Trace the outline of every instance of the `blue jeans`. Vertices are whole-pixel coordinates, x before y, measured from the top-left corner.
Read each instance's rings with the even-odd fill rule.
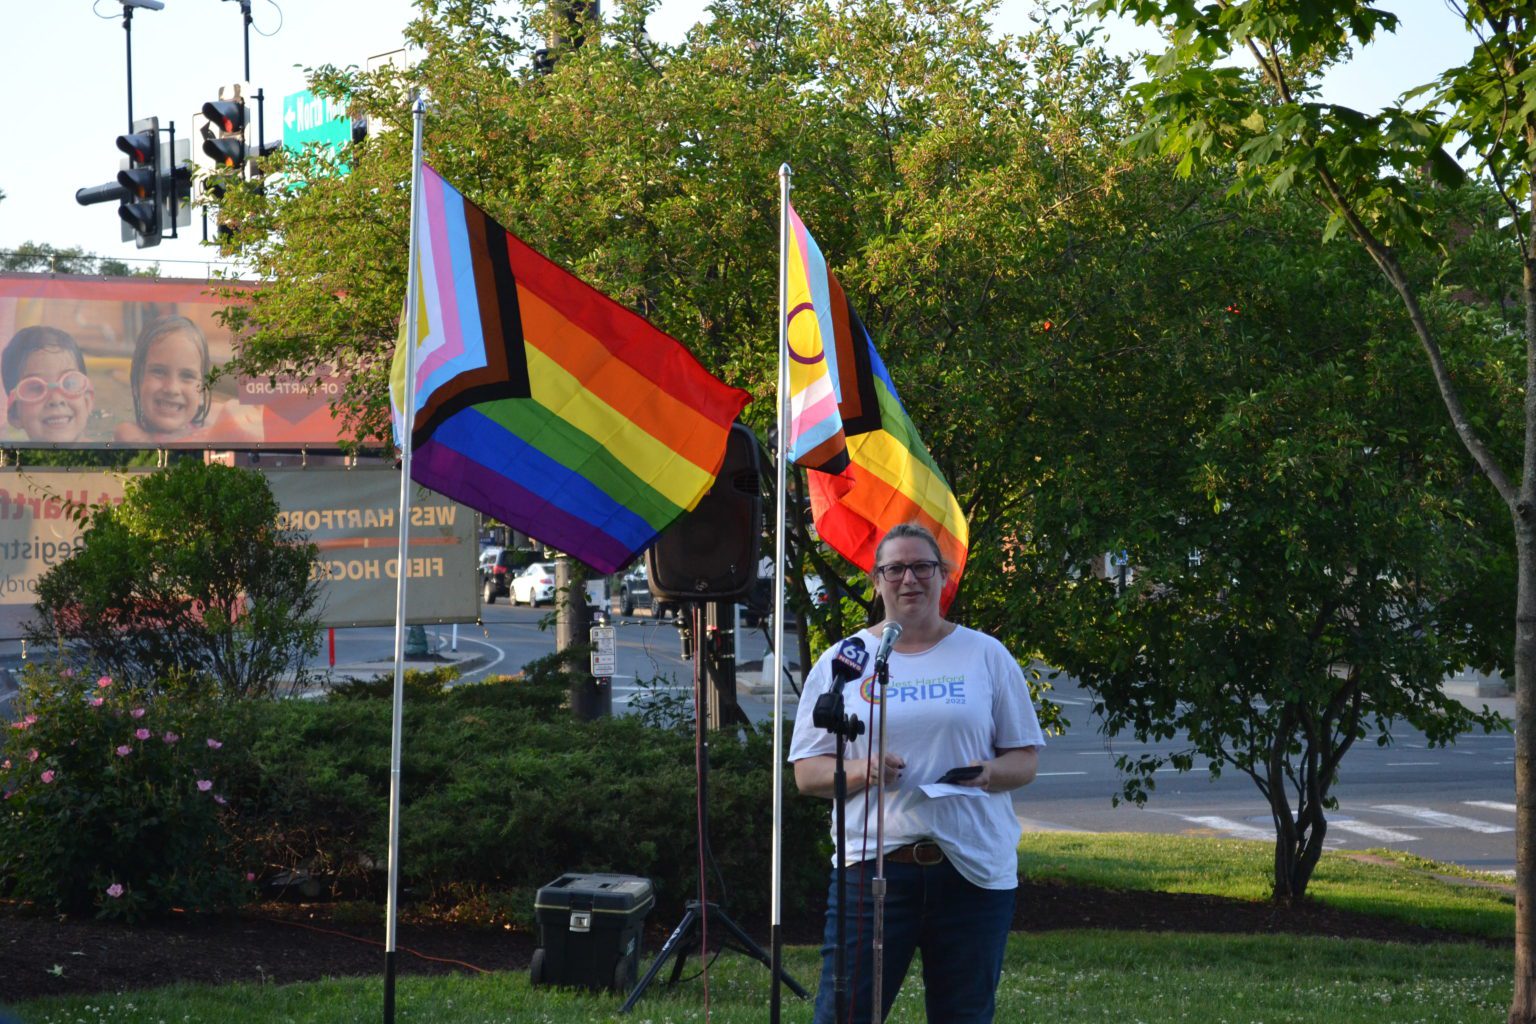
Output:
[[[927,1019],[935,1024],[991,1024],[995,1010],[995,997],[1015,904],[1015,890],[985,890],[965,880],[947,860],[934,866],[886,863],[887,893],[884,906],[884,952],[881,1021],[888,1014],[916,951],[921,950]],[[871,1018],[874,901],[871,888],[876,862],[870,860],[847,868],[846,964],[849,973],[848,1008],[854,1024],[868,1024]],[[835,868],[829,888],[821,978],[815,1006],[814,1024],[835,1024],[834,955],[836,944],[837,889]]]

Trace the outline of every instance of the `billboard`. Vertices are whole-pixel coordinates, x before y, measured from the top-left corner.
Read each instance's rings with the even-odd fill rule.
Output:
[[[388,467],[263,470],[281,509],[282,524],[307,534],[320,550],[314,574],[321,582],[320,621],[327,626],[393,625],[397,574],[399,472]],[[80,543],[81,532],[68,512],[69,504],[121,503],[126,480],[137,471],[0,469],[0,640],[21,639],[32,612],[38,578],[49,568],[68,557]],[[476,579],[477,542],[473,511],[434,493],[414,486],[408,558],[408,622],[426,624],[477,621],[479,613]]]
[[[210,293],[210,282],[141,277],[111,278],[0,273],[0,446],[11,448],[336,448],[343,439],[328,406],[340,391],[339,382],[221,376],[209,386],[209,374],[228,363],[235,352],[235,338],[216,316],[228,302]]]
[[[396,580],[398,572],[398,513],[400,478],[398,469],[384,466],[346,469],[276,469],[263,471],[281,508],[280,524],[308,535],[319,551],[315,574],[324,582],[321,622],[333,626],[391,625],[395,622]],[[479,547],[473,510],[413,483],[411,499],[411,529],[407,556],[408,622],[426,624],[477,621],[480,614],[476,572]]]

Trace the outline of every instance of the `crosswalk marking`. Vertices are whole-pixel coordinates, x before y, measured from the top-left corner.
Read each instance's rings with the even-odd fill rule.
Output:
[[[1374,805],[1374,809],[1399,814],[1426,822],[1447,827],[1462,828],[1481,833],[1490,834],[1514,831],[1511,827],[1491,823],[1472,818],[1436,811],[1426,808],[1408,805],[1388,804],[1390,805]]]
[[[1381,826],[1377,826],[1357,821],[1329,821],[1329,829],[1347,832],[1380,842],[1409,842],[1418,840],[1417,836]]]
[[[1493,801],[1462,801],[1467,805],[1502,811],[1510,813],[1516,813],[1517,809],[1516,804]]]
[[[1196,816],[1180,815],[1183,820],[1215,830],[1226,832],[1238,838],[1262,840],[1272,840],[1275,832],[1258,828],[1217,816]]]

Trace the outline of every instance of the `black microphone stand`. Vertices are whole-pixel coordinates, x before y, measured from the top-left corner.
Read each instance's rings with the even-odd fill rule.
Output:
[[[834,685],[830,691],[819,698],[813,711],[813,725],[824,729],[837,738],[834,763],[835,881],[838,907],[835,926],[834,975],[835,1019],[840,1022],[847,1020],[848,976],[846,952],[846,860],[845,809],[847,794],[845,763],[846,744],[863,733],[864,725],[857,716],[846,714],[842,690],[847,680],[838,672],[839,665],[833,664]]]
[[[887,712],[886,700],[889,677],[889,657],[890,645],[882,638],[880,653],[876,656],[873,696],[877,696],[879,720],[875,758],[879,766],[875,779],[875,800],[877,809],[876,842],[877,849],[875,877],[870,885],[873,897],[871,1021],[883,1021],[884,922],[886,889],[884,842],[885,744]],[[901,630],[897,626],[895,636],[899,637]]]

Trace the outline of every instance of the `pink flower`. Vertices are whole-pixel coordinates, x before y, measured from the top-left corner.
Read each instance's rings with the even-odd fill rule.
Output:
[[[51,784],[54,780],[56,776],[55,771],[50,769],[42,772],[40,777],[42,782],[45,784]]]
[[[61,673],[64,678],[72,678],[75,674],[75,670],[72,668],[64,668]]]
[[[140,719],[147,713],[143,707],[133,709],[130,713],[131,717],[135,719]]]
[[[105,890],[108,895],[115,899],[121,897],[125,891],[123,886],[119,883],[114,883]]]
[[[13,765],[9,758],[0,761],[0,771],[9,771]]]
[[[129,756],[132,752],[132,747],[128,745],[119,745],[115,751],[118,757],[124,757]]]
[[[171,745],[176,743],[180,737],[173,732],[167,731],[162,738],[163,742],[167,745]]]
[[[142,741],[149,739],[151,732],[146,728],[140,728],[136,730],[134,734],[137,739]]]
[[[104,699],[99,697],[90,699],[89,704],[92,707],[101,707],[104,703]]]
[[[104,689],[110,687],[112,683],[111,677],[104,675],[99,677],[96,683],[96,687]]]
[[[256,876],[254,872],[247,871],[245,875],[245,880],[249,883],[255,881]]]
[[[29,751],[28,756],[28,761],[34,763],[38,760],[40,755],[38,750],[34,748]]]
[[[36,714],[29,714],[18,722],[12,723],[12,729],[25,730],[29,728],[38,721]]]
[[[196,780],[196,788],[201,792],[207,792],[211,790],[213,784],[211,780],[203,779]]]
[[[222,806],[228,805],[226,798],[216,793],[213,798],[216,803]]]
[[[222,742],[212,738],[208,738],[206,741],[208,748],[215,750],[219,749],[223,746]]]

